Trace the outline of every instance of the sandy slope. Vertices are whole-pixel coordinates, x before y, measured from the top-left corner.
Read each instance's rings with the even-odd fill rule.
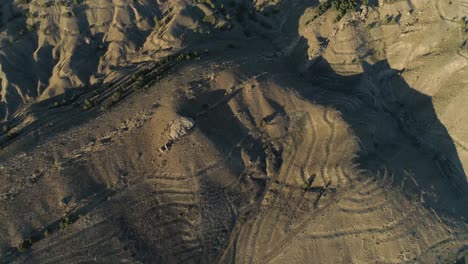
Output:
[[[315,4],[299,1],[281,3],[257,2],[260,12],[272,12],[265,16],[257,13],[233,20],[234,30],[224,32],[197,21],[216,10],[217,22],[223,22],[224,12],[199,3],[194,16],[188,3],[104,2],[82,3],[90,25],[113,19],[115,26],[103,26],[102,37],[110,40],[109,49],[100,55],[97,71],[84,66],[83,76],[97,73],[113,83],[52,98],[22,109],[7,122],[8,130],[0,140],[0,263],[301,263],[453,263],[466,257],[468,252],[467,200],[468,137],[466,133],[467,115],[467,34],[460,22],[468,7],[462,0],[442,1],[414,1],[380,2],[371,8],[348,14],[339,22],[334,22],[336,11],[330,10],[313,20]],[[175,17],[165,39],[153,31],[150,12],[167,12]],[[195,127],[178,139],[171,138],[171,124],[181,116],[193,118]],[[13,68],[2,62],[2,101],[17,110],[20,103],[11,103],[5,83],[14,83]],[[213,30],[212,35],[192,38],[181,33],[181,28],[199,28],[195,24]],[[174,53],[182,46],[187,46],[182,55],[163,60],[146,61],[171,52],[158,53],[161,47],[174,47]],[[42,93],[31,94],[31,98],[45,98],[50,91],[59,92],[69,86],[50,82]],[[75,65],[65,58],[76,51],[56,48],[56,65]],[[12,60],[18,51],[2,49],[4,60]],[[240,6],[226,4],[226,12],[234,14]],[[114,29],[125,24],[128,32],[119,36]],[[70,37],[55,38],[58,48]],[[37,64],[30,63],[24,70],[37,71]],[[29,88],[21,86],[22,96],[23,102]],[[71,18],[69,22],[84,23],[85,19]],[[138,35],[138,46],[131,38]],[[58,73],[52,70],[50,80]]]
[[[10,0],[2,2],[0,8],[1,12],[0,57],[1,94],[0,119],[11,118],[22,105],[63,93],[66,89],[86,87],[90,85],[109,81],[117,71],[136,61],[147,60],[165,55],[168,50],[180,48],[183,39],[193,37],[193,30],[198,27],[204,14],[202,10],[183,1],[125,1],[120,0],[76,1],[66,0],[62,1],[34,0],[26,4],[22,4]],[[156,25],[155,17],[158,21]]]

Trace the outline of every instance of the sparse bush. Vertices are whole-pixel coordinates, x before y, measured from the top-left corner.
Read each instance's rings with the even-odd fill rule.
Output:
[[[66,227],[70,226],[71,222],[69,218],[70,217],[65,217],[61,220],[60,224],[60,228],[63,229],[68,228]]]
[[[24,244],[23,243],[22,241],[18,246],[17,248],[18,252],[22,253],[25,252],[26,248]]]
[[[155,15],[153,18],[153,20],[155,24],[154,23],[155,30],[158,30],[160,27],[160,23],[158,17]]]
[[[385,17],[384,21],[382,22],[385,24],[397,24],[398,17],[394,15],[388,15],[388,13]]]
[[[83,108],[84,110],[88,110],[94,107],[95,106],[95,102],[91,100],[87,99],[85,99],[83,104]]]
[[[22,243],[20,243],[20,244],[17,248],[18,252],[22,253],[25,252],[26,249]]]
[[[347,12],[356,8],[358,4],[358,1],[356,0],[337,0],[332,3],[333,7],[340,13],[336,16],[335,20],[336,22],[340,20]]]
[[[212,8],[215,9],[216,7],[212,1],[213,0],[195,0],[192,2],[197,3],[204,3],[208,5]]]
[[[26,17],[29,18],[37,18],[38,17],[38,13],[36,12],[28,12],[27,14],[26,12]]]
[[[135,83],[136,89],[139,89],[143,87],[145,83],[145,80],[143,76],[138,76],[136,79]]]
[[[468,19],[465,15],[459,22],[460,27],[463,33],[468,33]]]
[[[110,101],[106,103],[103,107],[103,109],[108,109],[110,108],[117,103],[122,99],[122,89],[120,88],[118,88],[113,94],[110,99]]]
[[[17,251],[21,253],[24,252],[33,245],[33,242],[31,238],[29,238],[24,240],[18,245],[17,250],[19,250]]]
[[[71,3],[67,1],[58,1],[57,0],[56,5],[61,6],[65,6],[67,7],[71,5]]]
[[[113,102],[116,102],[120,100],[122,96],[122,94],[120,90],[118,90],[115,92],[114,93],[111,98]]]
[[[231,25],[229,24],[218,24],[216,27],[216,29],[221,30],[219,31],[229,30],[231,29]]]
[[[334,7],[338,12],[338,14],[335,19],[335,22],[339,21],[347,12],[356,9],[360,4],[368,6],[369,4],[368,0],[328,0],[318,5],[316,11],[316,15],[311,19],[314,20],[326,12],[326,11],[332,7]]]
[[[63,13],[63,16],[68,18],[76,16],[76,14],[75,13],[71,11],[66,11],[68,12]]]
[[[35,26],[31,24],[27,24],[26,29],[28,32],[31,32],[35,30]]]
[[[317,10],[317,15],[319,16],[326,12],[331,6],[330,1],[325,1],[327,2],[323,2],[318,5]]]
[[[216,22],[216,17],[213,15],[208,15],[203,18],[203,22],[207,23],[208,24],[214,25]]]

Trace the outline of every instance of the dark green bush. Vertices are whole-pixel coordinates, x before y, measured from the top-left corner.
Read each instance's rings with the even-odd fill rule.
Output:
[[[208,24],[214,25],[216,22],[216,17],[213,15],[208,15],[203,18],[203,22],[207,23]]]
[[[63,16],[68,18],[76,16],[75,15],[75,13],[70,11],[66,11],[68,12],[63,13]]]
[[[338,11],[338,15],[336,16],[335,21],[339,21],[347,12],[355,9],[360,5],[369,5],[369,4],[368,0],[329,0],[319,4],[316,10],[316,16],[311,20],[313,20],[321,15],[326,12],[329,8],[333,7]]]
[[[160,23],[158,17],[155,15],[153,18],[155,24],[154,25],[154,26],[157,31],[160,27]]]

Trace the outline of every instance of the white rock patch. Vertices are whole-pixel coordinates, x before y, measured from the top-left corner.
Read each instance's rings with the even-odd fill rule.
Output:
[[[169,125],[170,127],[169,131],[169,135],[170,139],[175,140],[180,138],[185,135],[189,133],[190,130],[194,127],[195,123],[195,122],[192,118],[186,117],[179,117],[178,119],[171,121]]]

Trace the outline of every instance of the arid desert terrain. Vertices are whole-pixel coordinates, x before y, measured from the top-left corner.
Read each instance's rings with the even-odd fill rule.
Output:
[[[112,0],[0,0],[0,263],[380,263],[468,263],[468,0]]]

